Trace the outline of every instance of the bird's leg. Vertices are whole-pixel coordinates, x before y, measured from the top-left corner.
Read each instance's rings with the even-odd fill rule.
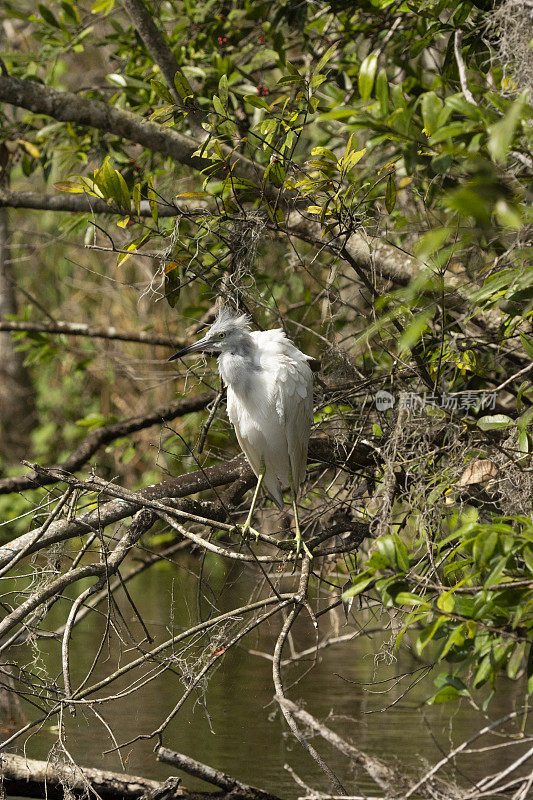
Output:
[[[302,537],[299,522],[296,494],[292,481],[291,482],[291,497],[294,516],[296,534],[295,543],[296,541],[295,563],[295,567],[302,548],[309,558],[313,557]]]
[[[255,536],[257,541],[259,537],[259,533],[253,528],[251,526],[252,519],[260,489],[265,475],[265,471],[263,468],[258,477],[257,483],[252,500],[252,502],[246,521],[240,530],[243,537],[246,537],[249,531]]]

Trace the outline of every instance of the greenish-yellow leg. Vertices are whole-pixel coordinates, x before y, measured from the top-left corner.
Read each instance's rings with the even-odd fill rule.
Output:
[[[249,531],[255,536],[257,541],[259,537],[259,533],[251,526],[252,519],[260,489],[262,484],[265,472],[263,471],[259,474],[257,483],[252,500],[252,503],[246,520],[241,529],[241,535],[245,538]]]
[[[313,557],[301,535],[296,497],[296,493],[291,485],[291,495],[295,526],[296,536],[296,543],[295,564],[299,557],[302,546],[305,553],[311,558]]]

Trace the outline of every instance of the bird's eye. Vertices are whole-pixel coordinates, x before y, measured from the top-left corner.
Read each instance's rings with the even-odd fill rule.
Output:
[[[221,339],[225,338],[226,334],[225,332],[221,332],[218,334],[218,338]]]

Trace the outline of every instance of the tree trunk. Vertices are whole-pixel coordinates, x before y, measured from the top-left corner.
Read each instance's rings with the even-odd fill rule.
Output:
[[[124,774],[95,769],[75,767],[70,764],[57,765],[51,762],[35,760],[9,753],[1,753],[0,758],[0,775],[4,790],[7,795],[16,795],[30,797],[62,798],[66,796],[66,787],[70,790],[74,796],[90,796],[89,786],[95,789],[103,800],[120,800],[124,798],[135,800],[145,795],[149,795],[162,786],[159,782]]]
[[[23,363],[23,355],[16,350],[10,333],[0,333],[0,456],[4,463],[16,463],[28,455],[30,436],[36,422],[36,413],[33,386],[28,372]],[[16,302],[9,261],[7,208],[0,207],[0,319],[17,312]],[[6,186],[7,176],[5,165],[0,175],[0,186]]]

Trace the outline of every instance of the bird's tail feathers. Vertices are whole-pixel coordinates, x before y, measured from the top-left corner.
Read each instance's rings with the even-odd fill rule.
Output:
[[[275,484],[272,480],[268,482],[265,480],[263,484],[266,492],[270,498],[280,510],[283,509],[284,502],[283,497],[281,486],[279,482],[276,477]]]

